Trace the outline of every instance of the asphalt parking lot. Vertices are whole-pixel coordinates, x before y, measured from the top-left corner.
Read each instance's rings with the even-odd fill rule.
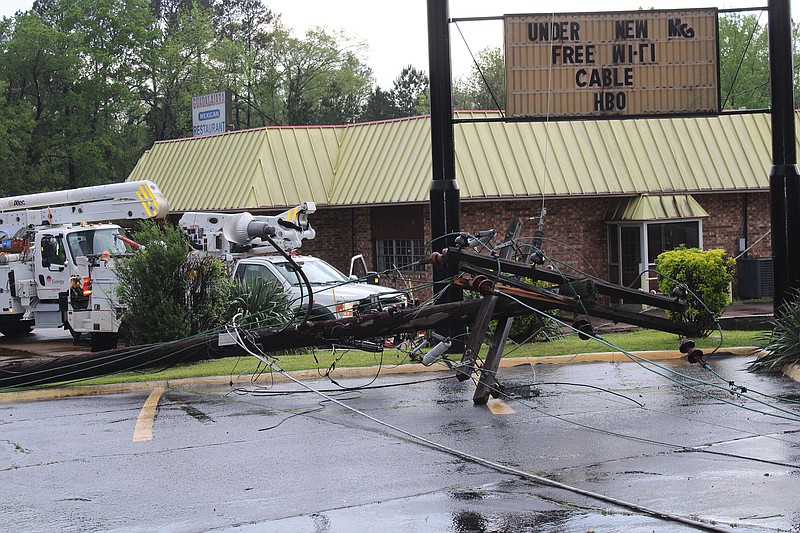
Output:
[[[337,384],[322,379],[302,381],[309,386],[332,391],[326,399],[297,385],[262,375],[257,384],[174,386],[116,394],[36,401],[0,401],[0,530],[29,531],[553,531],[692,531],[699,527],[727,531],[800,531],[800,408],[800,385],[785,377],[747,374],[743,356],[711,360],[712,372],[678,359],[648,369],[631,362],[566,363],[502,368],[500,380],[517,397],[478,408],[472,404],[473,383],[456,381],[447,371],[406,375],[338,375]],[[653,510],[661,517],[592,497],[587,492]],[[545,487],[534,478],[554,480],[567,488]],[[535,479],[486,466],[493,463],[531,476]]]

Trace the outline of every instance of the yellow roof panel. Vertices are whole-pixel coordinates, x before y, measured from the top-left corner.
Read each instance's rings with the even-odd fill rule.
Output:
[[[515,122],[498,124],[476,123],[461,123],[456,128],[457,179],[462,189],[462,197],[490,197],[587,195],[719,191],[767,189],[770,166],[770,119],[767,113],[688,118],[542,122]]]
[[[204,137],[158,142],[140,160],[127,180],[136,180],[135,176],[150,175],[169,200],[174,211],[255,209],[262,207],[286,207],[309,201],[325,204],[330,203],[329,183],[339,151],[339,138],[344,130],[339,127],[308,127],[304,128],[263,128]]]
[[[430,134],[430,119],[426,116],[370,123],[349,127],[343,138],[337,172],[334,178],[333,203],[339,205],[410,202],[418,202],[422,199],[427,199],[432,170]]]
[[[721,191],[767,190],[771,165],[770,115],[766,113],[744,114],[711,117],[541,122],[463,122],[455,125],[456,175],[462,199],[529,198],[574,195],[622,195],[686,193]],[[176,211],[243,209],[293,206],[305,201],[332,206],[428,202],[432,174],[429,116],[351,125],[264,128],[198,138],[159,142],[143,157],[127,180],[149,179],[157,183]],[[459,113],[456,118],[495,118],[500,115],[491,112]],[[795,113],[796,126],[800,131],[800,113]]]
[[[603,220],[610,221],[636,221],[702,218],[710,216],[691,195],[640,195],[642,196],[613,199]]]

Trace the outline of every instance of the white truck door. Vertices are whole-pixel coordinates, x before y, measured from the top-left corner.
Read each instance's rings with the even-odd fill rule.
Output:
[[[40,301],[57,301],[59,293],[67,291],[69,287],[70,270],[63,235],[55,233],[38,232],[35,239],[36,255],[34,262],[34,275],[36,283],[38,297]]]

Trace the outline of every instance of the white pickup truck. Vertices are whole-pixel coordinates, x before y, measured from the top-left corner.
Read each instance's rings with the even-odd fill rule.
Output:
[[[295,252],[304,239],[313,239],[316,233],[308,221],[308,215],[314,213],[317,207],[311,202],[307,202],[274,216],[254,215],[246,212],[237,214],[198,212],[186,212],[180,220],[179,225],[189,238],[194,248],[235,264],[233,275],[235,279],[247,282],[257,279],[274,280],[287,291],[295,309],[308,310],[310,294],[300,274],[284,255]],[[410,300],[406,292],[377,285],[377,274],[368,272],[363,281],[352,275],[354,261],[360,258],[364,271],[368,271],[362,256],[355,256],[351,262],[351,276],[347,276],[321,259],[309,256],[291,256],[309,280],[312,291],[310,316],[317,320],[344,318],[359,313],[409,306]]]
[[[356,313],[407,307],[410,300],[405,292],[371,283],[360,281],[354,276],[349,277],[322,259],[309,256],[293,256],[292,258],[303,271],[310,283],[313,293],[311,300],[311,318],[318,320],[325,320],[349,317]],[[254,256],[241,259],[237,262],[233,275],[234,279],[249,282],[255,279],[271,280],[284,287],[290,297],[293,307],[302,310],[306,310],[309,302],[308,291],[304,282],[294,266],[284,257],[277,255],[269,256]],[[376,281],[376,276],[368,276],[367,280]]]

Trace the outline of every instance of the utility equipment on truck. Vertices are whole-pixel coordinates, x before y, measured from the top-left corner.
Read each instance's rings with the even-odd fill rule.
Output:
[[[169,210],[168,202],[155,184],[149,181],[137,181],[18,196],[0,199],[0,333],[10,337],[29,333],[33,328],[62,327],[69,330],[76,338],[85,333],[91,334],[92,350],[108,349],[115,345],[120,323],[118,316],[123,305],[116,297],[117,278],[113,269],[113,257],[131,252],[134,243],[125,236],[120,226],[106,221],[139,220],[165,217]]]
[[[299,310],[304,311],[311,305],[311,317],[317,320],[341,318],[358,312],[408,306],[409,299],[403,291],[377,285],[377,274],[367,272],[365,283],[353,275],[347,276],[328,263],[316,257],[293,255],[305,239],[313,239],[316,233],[308,221],[308,215],[315,212],[315,204],[307,202],[274,216],[253,215],[249,213],[227,214],[218,213],[186,212],[178,223],[190,238],[195,249],[234,262],[233,275],[235,279],[245,282],[261,279],[272,281],[283,287]],[[301,275],[307,277],[312,293],[311,299],[306,284]],[[290,259],[283,254],[292,254]]]

